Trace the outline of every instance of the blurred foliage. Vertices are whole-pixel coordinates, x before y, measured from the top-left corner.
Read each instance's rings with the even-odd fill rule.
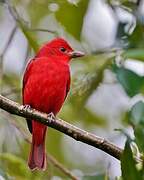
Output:
[[[68,121],[86,129],[95,132],[96,126],[97,126],[107,132],[110,125],[109,124],[108,117],[104,117],[106,109],[102,109],[103,113],[102,115],[92,110],[88,105],[89,100],[97,91],[101,85],[105,85],[110,86],[116,83],[120,85],[127,96],[131,100],[140,94],[143,95],[144,91],[144,77],[125,67],[124,63],[129,59],[140,61],[144,61],[144,24],[140,17],[136,1],[126,0],[119,0],[115,1],[111,0],[107,0],[106,2],[112,10],[117,18],[116,7],[121,8],[135,17],[136,23],[133,32],[129,33],[124,29],[127,24],[118,20],[123,26],[118,26],[116,44],[116,51],[114,51],[110,48],[106,51],[102,49],[100,54],[94,53],[89,49],[89,55],[72,63],[72,87],[66,102],[59,116]],[[81,38],[84,19],[88,9],[89,0],[80,0],[76,1],[64,0],[25,0],[14,0],[10,1],[17,11],[20,16],[18,23],[19,28],[23,33],[28,42],[29,46],[36,52],[39,47],[41,36],[39,31],[32,31],[32,28],[41,28],[42,24],[47,30],[52,29],[60,35],[64,36],[70,40],[77,47],[83,48],[84,44]],[[11,120],[13,120],[30,135],[26,128],[26,124],[21,122],[19,117],[13,117],[1,112],[0,122],[1,134],[4,130],[4,136],[1,136],[2,147],[0,150],[0,176],[6,179],[14,179],[18,180],[29,179],[51,179],[55,176],[61,177],[61,179],[69,179],[61,171],[54,167],[52,163],[49,162],[48,170],[45,172],[30,172],[26,164],[29,148],[29,146],[24,139],[24,137],[19,135],[15,128],[11,126]],[[142,163],[138,163],[135,161],[134,154],[131,148],[132,142],[128,139],[126,142],[124,152],[121,161],[121,167],[122,173],[121,177],[116,178],[120,180],[144,180],[143,166],[144,162],[143,161],[144,143],[143,139],[144,135],[144,105],[143,100],[132,104],[134,104],[128,111],[126,108],[124,113],[128,114],[127,119],[127,127],[132,126],[135,135],[134,141],[139,152]],[[110,180],[109,173],[99,173],[98,169],[99,163],[96,162],[93,166],[90,162],[82,163],[81,155],[78,159],[78,153],[83,154],[85,150],[81,148],[73,150],[72,144],[69,149],[69,155],[73,158],[69,158],[65,153],[68,145],[64,143],[65,138],[63,134],[51,129],[48,131],[47,146],[48,151],[65,166],[69,169],[73,169],[81,172],[80,178],[83,180]],[[6,73],[2,75],[3,84],[2,82],[2,94],[16,101],[21,102],[21,95],[19,91],[21,82],[21,78],[16,74]],[[108,83],[105,82],[105,73],[108,68],[114,78]],[[44,39],[45,42],[56,35],[51,33],[46,33]],[[4,9],[0,13],[0,18],[5,10],[4,1],[0,1],[0,9]],[[121,52],[122,65],[117,63],[117,59],[119,52],[119,48]],[[14,137],[18,142],[18,144],[8,141],[9,133],[12,135],[10,140]],[[10,150],[6,144],[10,145],[13,143],[16,147]],[[115,102],[119,100],[119,97],[111,99],[111,102]],[[86,151],[87,157],[91,156],[91,151]],[[50,21],[51,19],[55,21],[52,26]],[[104,168],[99,172],[105,172]],[[121,120],[124,114],[121,113]],[[0,72],[2,71],[2,67],[0,67]],[[20,151],[14,151],[15,148]],[[73,162],[73,160],[79,162],[77,163]],[[111,94],[114,92],[109,92],[107,93]],[[87,167],[91,164],[90,168]],[[122,43],[118,42],[122,40]]]
[[[122,174],[123,180],[127,180],[129,179],[133,180],[140,179],[138,180],[142,179],[142,178],[139,171],[138,171],[136,167],[136,163],[134,159],[133,158],[132,152],[131,150],[129,141],[127,141],[125,145],[124,153],[123,154],[121,158],[121,164]]]
[[[65,28],[65,29],[77,39],[80,40],[80,37],[82,28],[83,20],[88,4],[89,0],[81,0],[83,1],[79,1],[79,3],[75,5],[67,2],[65,0],[65,3],[61,4],[59,9],[56,13],[56,17],[59,23],[60,22]],[[66,14],[64,14],[64,13],[66,9],[68,13]],[[62,2],[61,0],[60,2]]]
[[[130,70],[123,67],[119,67],[115,65],[113,68],[113,69],[116,74],[116,76],[118,80],[121,84],[128,95],[128,96],[132,97],[139,93],[142,93],[144,86],[143,88],[144,84],[144,77],[138,75],[134,72]]]
[[[134,105],[129,113],[130,118],[129,119],[130,123],[134,126],[134,131],[136,144],[137,144],[141,152],[142,151],[143,153],[144,145],[143,138],[142,138],[144,134],[143,125],[144,127],[144,103],[141,101],[138,102]]]
[[[128,50],[124,52],[124,58],[136,59],[139,60],[144,61],[144,52],[143,54],[144,50],[144,49],[138,49],[140,48],[135,49],[137,48],[131,48],[133,49],[128,49]]]

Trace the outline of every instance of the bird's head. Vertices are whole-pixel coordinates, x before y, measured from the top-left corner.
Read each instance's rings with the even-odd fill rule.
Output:
[[[62,60],[68,62],[73,58],[81,57],[85,54],[79,51],[74,51],[71,47],[64,39],[60,38],[57,38],[53,40],[44,45],[39,51],[37,55],[37,57],[43,57],[41,56],[49,57],[53,57],[53,58]]]

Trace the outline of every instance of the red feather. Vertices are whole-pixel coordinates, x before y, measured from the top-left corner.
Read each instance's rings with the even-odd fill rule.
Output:
[[[25,71],[23,81],[23,104],[31,105],[31,107],[43,112],[50,113],[52,112],[55,116],[59,112],[66,97],[70,87],[70,78],[69,65],[68,63],[71,58],[70,53],[74,51],[72,49],[65,40],[58,38],[48,43],[43,47],[40,50],[34,59],[29,62]],[[45,141],[46,131],[47,127],[33,120],[31,121],[27,121],[29,128],[32,133],[32,141],[31,150],[28,163],[30,169],[46,169],[46,162]]]

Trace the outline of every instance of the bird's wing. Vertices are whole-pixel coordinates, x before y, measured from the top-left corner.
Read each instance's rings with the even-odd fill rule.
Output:
[[[35,59],[31,59],[28,63],[24,73],[23,79],[23,83],[22,94],[24,98],[24,89],[30,74],[31,69],[33,64],[33,60]],[[23,102],[24,104],[24,100],[23,98]]]
[[[24,99],[24,90],[28,80],[30,73],[33,63],[33,60],[35,59],[32,59],[29,61],[24,73],[23,80],[22,94],[23,100],[23,104],[25,104]],[[32,124],[31,120],[26,119],[27,121],[28,128],[31,133],[32,133]]]
[[[65,100],[66,98],[68,93],[70,89],[70,80],[71,82],[70,76],[69,76],[66,87],[66,91]]]

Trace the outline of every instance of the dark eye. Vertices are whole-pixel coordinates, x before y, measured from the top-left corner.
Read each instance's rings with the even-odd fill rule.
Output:
[[[60,50],[61,52],[65,52],[67,50],[63,47],[61,47]]]

